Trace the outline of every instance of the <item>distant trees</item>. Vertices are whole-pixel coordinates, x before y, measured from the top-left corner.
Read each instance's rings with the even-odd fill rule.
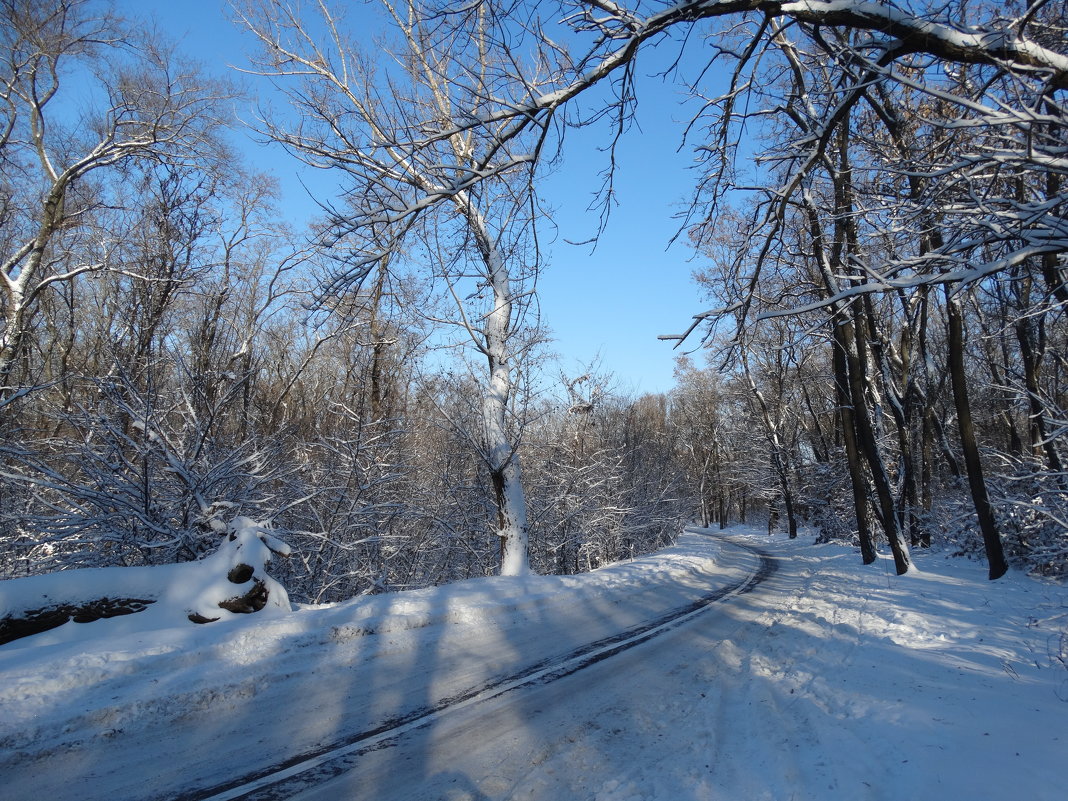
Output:
[[[751,516],[765,513],[772,498],[775,480],[770,474],[769,450],[760,446],[753,436],[755,421],[748,399],[747,387],[713,367],[701,368],[687,357],[679,357],[676,369],[676,386],[671,395],[672,420],[677,452],[676,459],[684,472],[689,496],[694,507],[696,522],[705,527],[715,524],[721,529],[734,521],[747,522]]]
[[[287,3],[257,0],[236,7],[263,47],[256,70],[283,85],[292,106],[263,121],[264,131],[302,160],[344,175],[343,195],[329,202],[309,241],[281,224],[273,186],[228,151],[218,105],[232,90],[183,67],[165,45],[79,0],[7,1],[3,8],[0,217],[0,576],[88,565],[149,565],[204,556],[238,516],[269,523],[294,549],[277,574],[296,600],[320,602],[495,573],[582,571],[660,546],[688,520],[706,526],[766,518],[770,528],[856,542],[867,564],[887,542],[899,573],[908,570],[911,550],[941,543],[984,555],[995,578],[1012,558],[1051,574],[1066,570],[1068,371],[1063,93],[1068,83],[1063,22],[1050,4],[1010,5],[998,13],[965,1],[952,21],[935,9],[878,4],[689,2],[645,11],[616,3],[563,3],[568,36],[544,37],[545,6],[385,4],[395,40],[369,56],[323,3],[305,17]],[[690,85],[706,101],[688,129],[703,170],[686,225],[704,260],[698,281],[716,306],[695,319],[713,358],[706,365],[680,359],[673,393],[624,398],[593,372],[549,381],[535,299],[540,208],[532,178],[558,126],[608,114],[622,124],[634,108],[633,61],[646,44],[692,28],[703,35],[705,77],[728,64],[726,86]],[[92,65],[96,83],[73,104],[65,64]],[[578,113],[567,104],[607,87]],[[759,135],[763,148],[754,161],[745,145]]]

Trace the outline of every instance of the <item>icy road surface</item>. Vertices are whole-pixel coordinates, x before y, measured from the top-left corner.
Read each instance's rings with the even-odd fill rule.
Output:
[[[524,686],[480,702],[458,705],[408,731],[342,758],[348,764],[313,770],[251,797],[321,799],[792,799],[1063,799],[1068,758],[1068,675],[1063,648],[1068,619],[1068,592],[1063,585],[1038,582],[1016,573],[988,583],[981,565],[921,554],[917,572],[898,578],[883,564],[862,568],[854,551],[747,533],[739,540],[772,552],[778,568],[763,585],[714,604],[683,625],[554,681]],[[112,621],[65,627],[42,644],[19,641],[0,648],[0,797],[7,799],[140,799],[204,797],[204,791],[292,762],[417,711],[681,608],[751,572],[760,562],[751,552],[688,533],[674,549],[586,576],[479,580],[444,588],[368,599],[267,619],[109,637],[85,634]]]

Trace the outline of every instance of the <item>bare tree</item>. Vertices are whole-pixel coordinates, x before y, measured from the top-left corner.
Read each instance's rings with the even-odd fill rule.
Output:
[[[344,202],[334,209],[327,246],[347,253],[322,294],[362,283],[376,269],[385,269],[387,256],[422,260],[455,311],[435,320],[458,330],[462,339],[483,358],[481,433],[470,438],[490,471],[496,504],[504,575],[527,571],[526,508],[518,456],[518,433],[511,417],[516,375],[537,337],[530,334],[532,293],[538,266],[535,226],[539,212],[526,174],[513,168],[526,159],[524,138],[501,144],[475,131],[451,131],[457,113],[478,114],[491,93],[493,18],[475,14],[458,29],[436,24],[417,3],[383,4],[400,44],[389,52],[394,63],[384,65],[364,53],[344,33],[341,20],[322,2],[308,17],[299,17],[286,2],[258,2],[240,6],[241,19],[263,45],[256,71],[278,81],[299,120],[293,124],[285,116],[263,123],[270,136],[313,166],[341,168],[350,182]]]
[[[12,372],[27,336],[33,310],[43,294],[55,286],[104,267],[110,242],[72,252],[63,244],[90,222],[94,209],[105,200],[106,188],[93,178],[117,171],[134,159],[185,160],[204,152],[217,121],[215,106],[225,91],[187,66],[180,65],[160,43],[148,35],[128,27],[87,0],[5,0],[0,5],[0,98],[0,159],[5,175],[0,196],[4,212],[0,265],[0,404],[18,395]],[[91,89],[67,87],[62,78],[75,63],[97,78]],[[67,97],[76,91],[91,99],[84,113]]]

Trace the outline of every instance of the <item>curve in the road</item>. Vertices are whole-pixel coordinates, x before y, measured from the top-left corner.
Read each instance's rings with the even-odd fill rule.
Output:
[[[440,700],[435,704],[417,709],[347,738],[343,741],[310,753],[306,753],[263,771],[186,796],[183,801],[273,801],[290,797],[297,786],[306,787],[340,774],[351,768],[351,761],[360,754],[386,747],[408,731],[429,725],[433,719],[449,710],[484,702],[525,686],[547,683],[565,677],[682,625],[714,604],[727,598],[749,592],[773,574],[777,565],[766,551],[725,538],[717,538],[726,544],[752,553],[759,558],[758,567],[748,575],[726,586],[717,588],[691,603],[661,617],[583,646],[566,655],[543,661],[502,679]]]

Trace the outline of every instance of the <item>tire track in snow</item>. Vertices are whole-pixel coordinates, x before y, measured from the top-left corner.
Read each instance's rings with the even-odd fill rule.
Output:
[[[294,757],[265,770],[203,790],[181,796],[179,801],[278,801],[289,798],[301,789],[311,787],[350,770],[360,755],[388,747],[408,732],[428,726],[439,716],[451,710],[465,708],[497,698],[523,687],[545,684],[568,676],[683,625],[715,604],[728,598],[750,592],[774,573],[778,566],[768,553],[751,545],[716,537],[724,545],[750,553],[759,559],[757,568],[745,576],[661,617],[587,644],[566,655],[539,662],[507,677],[440,700],[432,705],[416,709],[326,747]],[[690,530],[710,536],[708,532]]]

